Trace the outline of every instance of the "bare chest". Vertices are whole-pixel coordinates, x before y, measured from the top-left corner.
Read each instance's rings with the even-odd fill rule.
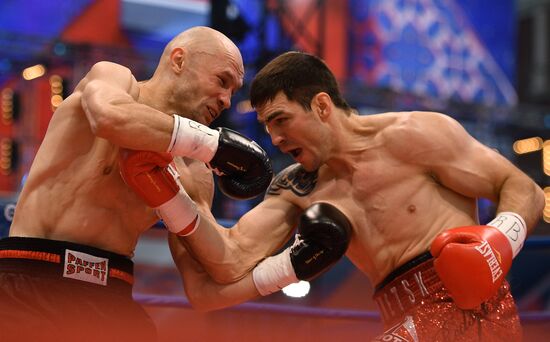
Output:
[[[426,181],[426,176],[410,166],[390,161],[375,160],[368,163],[359,164],[355,170],[345,177],[335,177],[332,173],[328,172],[318,174],[315,184],[309,186],[309,194],[301,199],[301,206],[306,207],[316,202],[328,202],[338,207],[351,218],[364,217],[373,218],[377,215],[385,215],[391,210],[404,206],[406,210],[415,210],[413,198],[415,193]]]

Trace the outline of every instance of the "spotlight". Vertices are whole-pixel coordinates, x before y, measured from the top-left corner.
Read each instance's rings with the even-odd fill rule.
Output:
[[[288,296],[291,297],[296,298],[300,298],[305,296],[309,293],[310,287],[310,283],[306,281],[299,281],[298,283],[294,283],[287,286],[282,289],[283,293]]]
[[[542,158],[543,164],[543,172],[548,176],[550,176],[550,140],[546,140],[543,144],[543,154]]]
[[[16,167],[18,152],[17,145],[12,139],[6,138],[0,139],[0,174],[6,175],[10,175],[14,171]]]
[[[524,139],[515,141],[513,145],[513,149],[516,154],[523,154],[537,151],[541,149],[543,144],[543,140],[539,137],[531,137],[533,138]]]
[[[57,108],[62,102],[63,101],[64,89],[65,88],[64,83],[65,83],[62,77],[58,75],[52,75],[49,80],[50,85],[51,97],[51,101],[52,111],[55,111]]]
[[[27,68],[23,70],[22,75],[22,77],[26,80],[30,80],[43,76],[46,72],[46,70],[45,66],[41,64],[38,64]]]
[[[545,206],[543,212],[543,217],[544,221],[550,223],[550,187],[546,187],[544,188],[545,200]]]

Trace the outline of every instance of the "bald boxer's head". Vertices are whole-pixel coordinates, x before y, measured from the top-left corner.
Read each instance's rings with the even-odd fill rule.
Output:
[[[190,57],[200,57],[204,54],[223,56],[230,59],[241,72],[242,77],[244,73],[242,65],[243,64],[241,55],[236,45],[226,36],[220,32],[208,27],[199,26],[187,30],[174,37],[166,46],[163,52],[162,59],[169,59],[174,50],[180,48],[184,49],[188,53]],[[163,64],[161,59],[160,66]]]
[[[153,78],[156,84],[168,90],[168,96],[166,100],[171,102],[169,108],[191,119],[208,125],[225,109],[230,107],[232,94],[243,85],[244,69],[242,58],[238,48],[228,37],[213,29],[206,27],[194,27],[181,33],[175,37],[166,45]]]

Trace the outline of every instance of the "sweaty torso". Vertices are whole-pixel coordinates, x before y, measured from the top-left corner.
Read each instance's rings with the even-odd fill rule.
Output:
[[[388,148],[388,142],[383,127],[354,161],[354,169],[344,177],[336,176],[325,164],[316,172],[307,172],[298,164],[292,165],[280,174],[270,188],[271,194],[282,196],[303,209],[316,202],[325,202],[333,204],[345,214],[353,225],[353,235],[347,254],[350,260],[376,284],[383,280],[393,269],[420,254],[429,250],[430,243],[438,233],[447,228],[474,224],[477,220],[476,202],[444,187],[428,172],[395,156]]]
[[[31,168],[24,188],[19,198],[9,236],[34,237],[75,242],[131,256],[135,248],[139,234],[150,227],[156,220],[156,216],[124,183],[119,174],[118,161],[119,148],[106,140],[95,136],[92,132],[81,104],[83,81],[77,87],[72,95],[65,100],[52,117],[48,130]],[[137,98],[139,92],[136,84],[130,85],[132,95]]]

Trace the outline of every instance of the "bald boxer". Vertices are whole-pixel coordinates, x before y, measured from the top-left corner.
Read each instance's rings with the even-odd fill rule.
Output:
[[[195,307],[205,310],[220,308],[273,292],[303,277],[304,260],[311,264],[308,279],[331,266],[339,257],[338,246],[347,247],[346,255],[376,286],[374,297],[380,308],[386,331],[376,341],[521,341],[521,327],[509,286],[504,279],[514,258],[520,251],[525,239],[540,218],[544,204],[544,193],[531,179],[499,154],[471,137],[458,122],[444,114],[429,112],[405,112],[358,116],[341,96],[334,76],[321,59],[304,53],[288,52],[272,60],[256,76],[251,87],[251,101],[275,146],[292,156],[296,162],[279,173],[273,181],[263,202],[243,216],[230,230],[216,226],[208,207],[211,192],[192,184],[185,184],[191,173],[197,178],[198,170],[182,173],[181,178],[188,193],[198,205],[202,220],[195,232],[185,237],[171,236],[170,244],[185,285],[187,296]],[[489,222],[479,223],[476,198],[486,198],[494,202],[497,208],[495,218]],[[303,247],[331,256],[319,262],[311,258],[299,258]],[[279,252],[298,224],[299,228],[292,246]],[[328,232],[340,232],[331,239],[321,239]],[[302,237],[304,225],[308,234]]]
[[[232,168],[239,167],[263,179],[264,190],[271,178],[264,152],[238,133],[225,130],[203,129],[230,106],[232,95],[242,86],[244,69],[239,50],[225,35],[206,27],[194,27],[178,35],[167,44],[151,79],[138,82],[127,67],[106,61],[95,64],[77,85],[74,91],[56,110],[30,170],[28,178],[19,198],[8,238],[0,240],[0,336],[7,340],[57,340],[108,341],[155,340],[155,328],[143,309],[132,300],[133,267],[132,258],[139,235],[158,221],[157,213],[126,186],[120,175],[118,161],[121,150],[135,149],[167,153],[171,157],[185,155],[209,164],[221,174],[229,176],[224,185],[238,195],[239,179],[259,185]],[[248,149],[239,153],[236,141]],[[253,159],[254,165],[246,164]]]

